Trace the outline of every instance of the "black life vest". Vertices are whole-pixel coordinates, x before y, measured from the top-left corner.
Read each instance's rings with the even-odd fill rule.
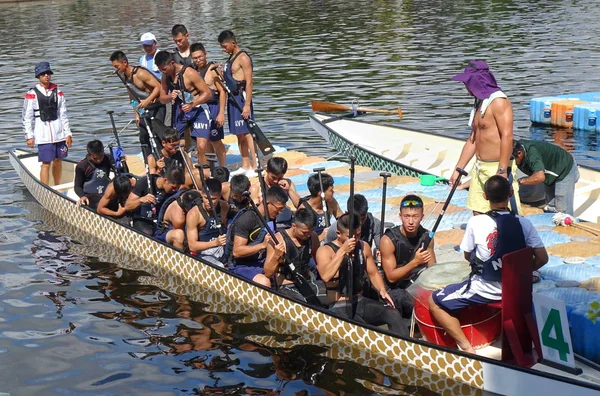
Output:
[[[184,65],[179,72],[175,73],[178,75],[176,84],[169,76],[166,76],[166,80],[169,91],[178,90],[182,93],[177,97],[176,102],[182,104],[185,98],[185,103],[189,103],[193,100],[193,96],[192,92],[186,89],[184,79],[184,74],[189,65]]]
[[[102,167],[99,168],[90,161],[88,157],[84,160],[87,161],[87,165],[85,173],[85,180],[83,186],[83,191],[86,196],[102,196],[106,188],[110,182],[109,173],[109,167],[104,168]]]
[[[170,157],[163,156],[163,158],[165,165],[165,170],[174,167],[184,168],[184,159],[180,151],[178,151]]]
[[[496,224],[496,231],[488,237],[488,246],[495,246],[492,256],[486,261],[479,260],[474,254],[471,263],[472,276],[474,274],[481,275],[485,280],[492,281],[502,281],[502,258],[505,254],[519,250],[526,247],[525,238],[521,224],[518,217],[511,213],[501,214],[495,211],[490,211],[485,214],[492,218]]]
[[[211,98],[205,103],[208,104],[218,104],[219,102],[219,93],[218,91],[211,88],[210,90],[211,92]],[[208,71],[214,63],[212,61],[207,63],[207,64],[204,68],[200,69],[194,66],[195,69],[204,80],[206,75]],[[213,116],[216,117],[216,114]]]
[[[160,226],[164,226],[164,216],[169,206],[172,202],[177,201],[180,206],[181,206],[180,200],[180,196],[185,192],[190,190],[185,189],[181,189],[171,195],[166,199],[164,201],[161,207],[157,217],[157,222]]]
[[[309,263],[312,256],[312,237],[302,242],[300,247],[297,246],[285,230],[280,232],[284,240],[286,247],[286,251],[285,258],[287,262],[295,264],[294,265],[296,272],[308,279],[310,275]],[[287,265],[281,266],[284,278],[293,282],[294,279]]]
[[[323,210],[324,210],[322,214],[317,213],[315,209],[308,203],[308,199],[311,197],[309,196],[301,199],[301,204],[303,204],[306,208],[314,213],[316,217],[316,225],[314,229],[314,232],[318,235],[320,235],[327,226],[326,219],[326,212],[324,207]]]
[[[147,99],[150,95],[150,93],[140,89],[134,84],[133,79],[134,76],[141,67],[137,66],[133,68],[130,78],[126,80],[125,84],[127,88],[131,93],[133,97],[137,100],[142,100]],[[144,69],[153,75],[154,75],[150,70],[143,68]]]
[[[233,245],[235,234],[236,222],[242,214],[250,210],[255,216],[259,216],[251,207],[247,207],[240,210],[229,225],[227,232],[227,240],[223,257],[226,257],[225,265],[226,264],[256,266],[262,266],[266,258],[266,250],[260,251],[260,252],[250,256],[238,258],[233,258]],[[262,243],[268,233],[264,227],[257,226],[250,234],[248,240],[248,247]],[[268,222],[269,225],[272,229],[272,222]]]
[[[51,91],[51,94],[48,96],[44,95],[37,87],[32,88],[36,93],[38,104],[38,110],[36,110],[40,113],[36,116],[34,110],[34,117],[40,117],[41,121],[45,122],[49,121],[53,121],[58,119],[58,88],[54,87]]]
[[[186,66],[193,66],[193,61],[192,59],[190,54],[190,56],[184,57],[179,53],[178,48],[175,48],[172,53],[174,61],[179,64]]]
[[[403,235],[401,231],[401,226],[396,226],[386,230],[384,235],[389,237],[395,248],[395,256],[397,268],[404,266],[414,258],[415,254],[429,239],[429,231],[420,225],[416,233],[417,243],[413,245],[408,238]],[[407,288],[410,284],[410,278],[420,272],[426,265],[426,263],[413,269],[407,278],[400,280],[394,284],[388,283],[391,288]]]
[[[155,191],[155,197],[157,202],[154,206],[154,212],[152,209],[153,205],[146,203],[141,204],[135,211],[133,215],[134,219],[138,219],[151,220],[155,217],[155,211],[160,211],[165,200],[173,194],[167,194],[163,189],[159,189],[157,185],[157,180],[160,176],[152,174],[150,179]],[[137,182],[147,185],[147,176],[143,177]],[[151,191],[146,192],[151,194]]]
[[[199,231],[198,237],[199,241],[204,242],[208,242],[214,240],[219,237],[220,233],[220,227],[217,223],[215,216],[220,216],[221,210],[220,202],[215,208],[216,214],[210,216],[201,203],[198,206],[198,207],[206,223],[204,227]]]
[[[353,271],[353,285],[352,289],[355,296],[358,292],[363,290],[363,285],[366,269],[366,264],[363,250],[362,249],[362,243],[360,243],[355,250],[354,254],[359,258],[354,260]],[[349,264],[350,257],[345,256],[340,266],[338,277],[332,278],[330,282],[339,281],[337,289],[343,296],[348,297],[347,286],[348,281],[347,276],[347,268]],[[335,254],[340,248],[333,241],[325,244],[333,249]]]
[[[233,76],[232,66],[234,62],[240,54],[245,53],[250,59],[252,65],[252,60],[247,52],[241,49],[238,53],[228,59],[228,61],[224,64],[223,69],[223,78],[225,83],[233,95],[238,95],[240,91],[244,90],[246,86],[246,81],[244,80],[240,81],[236,80]]]

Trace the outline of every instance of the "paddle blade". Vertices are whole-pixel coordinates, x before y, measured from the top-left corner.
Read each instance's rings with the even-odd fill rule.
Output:
[[[351,108],[340,104],[327,102],[317,101],[311,101],[311,106],[313,111],[324,112],[336,112],[347,111],[351,110]]]
[[[276,151],[268,139],[264,134],[260,128],[251,118],[247,120],[248,129],[255,139],[258,147],[261,151],[264,156],[272,154]]]

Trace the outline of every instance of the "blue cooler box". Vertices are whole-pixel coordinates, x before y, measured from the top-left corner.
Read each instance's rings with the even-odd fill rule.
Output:
[[[544,97],[532,98],[530,101],[530,118],[532,123],[544,124],[551,125],[551,106],[552,102],[557,101],[563,99],[558,96],[553,96],[551,97]]]
[[[590,103],[588,104],[575,105],[573,113],[573,128],[576,129],[594,132],[598,129],[598,123],[600,115],[600,103]]]

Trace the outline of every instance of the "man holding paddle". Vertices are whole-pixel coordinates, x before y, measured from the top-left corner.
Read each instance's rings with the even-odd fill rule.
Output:
[[[114,51],[109,58],[116,73],[118,73],[128,92],[129,98],[134,106],[134,116],[140,132],[139,139],[142,149],[143,155],[147,158],[151,152],[151,148],[146,117],[140,116],[146,111],[149,119],[155,119],[163,123],[166,115],[166,107],[159,100],[161,86],[160,81],[150,70],[140,66],[131,66],[125,53],[121,51]],[[159,140],[155,134],[156,147],[160,145]],[[152,129],[153,125],[148,126]]]
[[[222,66],[223,79],[233,97],[228,98],[227,109],[229,132],[237,137],[240,153],[242,157],[242,165],[240,169],[231,173],[232,176],[244,173],[249,179],[256,176],[255,168],[257,163],[254,140],[244,119],[254,119],[252,100],[253,78],[253,66],[249,54],[238,46],[234,33],[228,29],[219,34],[218,41],[224,52],[230,55],[229,60]],[[237,100],[243,107],[241,111],[232,103]]]
[[[175,63],[173,55],[165,51],[160,51],[156,56],[155,61],[162,74],[160,101],[166,103],[172,102],[175,106],[173,117],[173,126],[179,133],[180,141],[185,141],[185,131],[189,126],[192,139],[196,139],[198,154],[198,163],[203,164],[207,163],[204,151],[208,142],[210,132],[211,118],[207,102],[211,99],[212,95],[209,87],[193,68]]]
[[[520,204],[518,196],[518,184],[514,178],[516,173],[516,167],[511,168],[512,162],[511,157],[513,145],[513,112],[511,104],[506,95],[502,92],[489,68],[488,64],[481,60],[472,60],[463,72],[453,77],[453,81],[460,81],[464,83],[467,90],[475,99],[469,123],[471,127],[471,133],[463,148],[456,167],[464,169],[475,154],[476,158],[475,165],[471,174],[472,177],[466,206],[476,214],[489,212],[489,204],[483,197],[483,186],[487,179],[496,174],[509,179],[512,183],[514,191],[514,203],[511,203],[511,211],[520,212]],[[454,184],[459,172],[455,170],[450,179],[450,184]]]

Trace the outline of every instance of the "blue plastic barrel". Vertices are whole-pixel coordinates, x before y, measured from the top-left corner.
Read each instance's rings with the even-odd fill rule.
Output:
[[[544,97],[532,98],[530,101],[530,119],[532,123],[546,124],[550,126],[551,118],[551,106],[552,102],[562,99],[557,96],[550,96],[548,97]]]
[[[582,104],[574,106],[573,124],[573,128],[576,129],[583,130],[591,132],[596,132],[598,125],[598,119],[600,116],[600,103],[590,103],[588,104]]]

